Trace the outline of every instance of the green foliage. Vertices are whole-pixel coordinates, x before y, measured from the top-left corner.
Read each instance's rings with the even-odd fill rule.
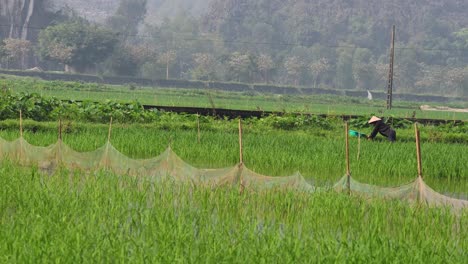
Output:
[[[466,259],[468,214],[455,216],[446,210],[416,207],[411,207],[403,203],[378,200],[368,201],[346,195],[329,192],[303,195],[290,192],[240,193],[237,188],[224,188],[215,190],[205,187],[175,186],[169,183],[156,183],[149,179],[117,176],[106,173],[98,173],[87,175],[64,171],[51,177],[42,175],[36,170],[25,170],[8,164],[0,168],[0,183],[4,188],[0,195],[2,209],[0,232],[3,242],[0,246],[0,262],[61,262],[65,259],[74,263],[85,259],[90,262],[161,263],[187,262],[197,263],[290,263],[312,259],[321,263],[335,263],[354,262],[358,263],[381,262],[427,263],[438,262],[463,263]]]
[[[276,129],[286,130],[309,129],[320,129],[329,130],[333,128],[332,122],[328,119],[310,115],[285,115],[281,116],[271,115],[261,118],[259,121],[260,124],[263,124]]]
[[[116,36],[110,31],[99,26],[77,19],[70,21],[55,25],[50,26],[40,32],[39,37],[39,53],[43,59],[51,60],[72,66],[79,71],[90,67],[107,58],[113,50],[117,42]],[[58,56],[50,52],[58,48],[58,52],[66,49],[71,53],[67,56]],[[53,46],[55,49],[51,49]]]
[[[109,69],[114,75],[121,76],[136,76],[139,71],[140,65],[139,63],[125,46],[119,45],[114,51],[108,60],[107,65]]]
[[[120,0],[119,6],[115,14],[107,19],[107,24],[109,28],[115,32],[119,32],[123,34],[121,37],[125,40],[127,38],[138,33],[138,27],[140,23],[144,20],[147,10],[146,8],[147,0]]]

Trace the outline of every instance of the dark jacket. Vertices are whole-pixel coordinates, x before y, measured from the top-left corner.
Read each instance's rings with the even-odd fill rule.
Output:
[[[381,120],[379,122],[378,120],[375,124],[374,130],[372,132],[369,137],[372,138],[374,138],[377,134],[378,132],[384,136],[389,138],[394,139],[396,134],[394,130],[388,125],[386,124]]]

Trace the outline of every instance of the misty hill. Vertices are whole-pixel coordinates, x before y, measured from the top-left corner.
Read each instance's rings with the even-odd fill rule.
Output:
[[[119,8],[121,0],[0,0],[0,22],[8,27],[0,27],[0,39],[8,37],[23,38],[29,27],[41,28],[47,26],[47,22],[40,19],[50,17],[40,10],[57,10],[66,6],[76,10],[77,14],[99,23],[104,27],[120,34],[120,42],[110,59],[95,68],[109,74],[128,75],[151,78],[172,78],[274,83],[280,85],[298,85],[342,89],[379,90],[385,89],[388,72],[390,33],[393,24],[397,29],[396,37],[395,86],[397,91],[459,95],[468,95],[468,1],[462,0],[372,0],[162,0],[149,0],[138,9],[126,0],[125,8]],[[115,16],[112,24],[106,19]],[[34,41],[38,34],[28,37]]]
[[[194,15],[198,16],[207,11],[210,0],[147,0],[147,9],[148,9],[146,22],[151,23],[160,23],[164,17],[172,17],[181,10],[187,10]],[[105,18],[111,15],[118,7],[120,0],[48,0],[54,3],[55,9],[60,8],[67,7],[71,8],[81,15],[88,19],[100,22],[104,21]]]

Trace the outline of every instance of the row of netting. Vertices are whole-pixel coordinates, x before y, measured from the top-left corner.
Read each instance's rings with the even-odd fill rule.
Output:
[[[45,173],[53,174],[59,167],[86,172],[91,172],[99,170],[106,170],[119,175],[127,175],[137,177],[151,177],[156,180],[203,185],[212,187],[227,186],[239,186],[243,189],[252,190],[263,190],[272,189],[291,190],[305,192],[314,192],[326,189],[311,185],[306,180],[300,173],[285,177],[271,176],[262,175],[250,170],[241,163],[231,167],[216,169],[202,169],[192,166],[180,158],[170,147],[157,157],[149,159],[132,159],[115,149],[110,142],[94,151],[88,152],[77,152],[69,147],[60,139],[54,144],[47,147],[32,146],[22,137],[13,141],[6,141],[0,137],[0,161],[9,160],[21,166],[36,167]],[[397,199],[432,206],[442,206],[449,207],[458,212],[468,207],[468,201],[449,197],[438,193],[425,184],[422,178],[418,176],[413,182],[399,187],[382,187],[361,183],[348,176],[344,176],[331,188],[339,192],[349,192],[353,194],[369,198]]]

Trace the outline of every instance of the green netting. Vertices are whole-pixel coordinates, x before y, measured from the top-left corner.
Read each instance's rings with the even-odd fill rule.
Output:
[[[171,148],[166,149],[160,156],[150,159],[133,159],[126,156],[113,147],[110,142],[94,151],[88,152],[77,152],[70,148],[59,139],[56,144],[45,147],[39,147],[31,145],[23,138],[10,142],[0,138],[0,160],[10,160],[23,166],[36,166],[43,171],[51,174],[59,167],[87,172],[91,172],[99,170],[107,170],[120,175],[127,175],[137,177],[149,177],[157,181],[171,181],[177,183],[187,183],[213,187],[226,186],[237,186],[243,190],[251,190],[258,191],[275,189],[276,190],[292,190],[304,192],[314,192],[318,189],[311,185],[298,173],[288,177],[276,177],[261,175],[250,170],[241,164],[226,168],[216,169],[200,169],[192,166],[184,161],[173,152]],[[351,178],[349,182],[349,191],[355,194],[370,198],[384,198],[405,200],[411,202],[417,202],[426,204],[430,206],[448,206],[458,211],[468,207],[468,201],[449,197],[436,192],[424,183],[423,178],[419,177],[413,182],[402,186],[392,188],[375,186],[361,183]],[[348,191],[348,177],[345,176],[333,186],[337,192]]]

